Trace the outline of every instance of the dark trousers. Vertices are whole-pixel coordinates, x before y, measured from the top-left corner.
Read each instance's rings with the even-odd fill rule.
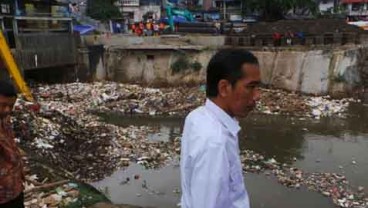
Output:
[[[8,202],[4,204],[0,204],[0,208],[24,208],[24,195],[22,192],[19,196],[11,201]]]

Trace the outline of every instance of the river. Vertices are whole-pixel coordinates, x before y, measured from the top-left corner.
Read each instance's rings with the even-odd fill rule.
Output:
[[[368,189],[368,107],[361,104],[352,104],[349,110],[347,118],[324,118],[320,120],[315,120],[297,117],[273,115],[252,115],[240,122],[243,129],[239,137],[241,149],[250,149],[281,162],[290,164],[307,172],[333,172],[345,175],[353,187],[363,186]],[[106,193],[113,203],[119,204],[123,203],[147,207],[174,208],[180,201],[180,179],[178,161],[176,160],[159,170],[146,170],[139,165],[134,164],[126,169],[117,171],[112,175],[98,182],[93,185]],[[244,178],[250,197],[252,208],[291,208],[295,207],[302,208],[324,208],[335,207],[331,200],[316,192],[308,191],[305,187],[300,189],[290,189],[279,184],[275,178],[261,174],[245,173]],[[132,125],[141,126],[153,126],[159,128],[161,132],[149,135],[150,140],[161,140],[170,142],[182,132],[183,118],[148,117],[126,117],[115,115],[104,115],[105,120],[114,124],[124,126]],[[122,183],[126,178],[130,179],[129,183]]]

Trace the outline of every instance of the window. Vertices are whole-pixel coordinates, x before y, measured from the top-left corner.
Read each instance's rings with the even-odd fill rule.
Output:
[[[8,4],[1,4],[1,13],[4,14],[10,14],[11,12],[10,5]]]
[[[352,6],[352,11],[358,11],[362,9],[363,9],[363,4],[361,3],[353,3]]]
[[[147,56],[147,60],[153,61],[154,59],[154,55],[147,55],[146,58]]]

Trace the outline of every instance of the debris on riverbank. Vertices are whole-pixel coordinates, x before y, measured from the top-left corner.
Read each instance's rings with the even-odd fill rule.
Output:
[[[276,177],[279,183],[291,188],[300,188],[302,185],[310,190],[316,191],[327,197],[330,197],[336,206],[341,207],[345,207],[364,208],[368,206],[368,196],[365,195],[363,186],[354,189],[349,184],[345,176],[334,173],[308,173],[284,163],[278,163],[274,158],[268,159],[265,157],[250,150],[244,150],[241,154],[241,158],[243,166],[243,170],[246,172],[259,173],[264,173],[267,175],[272,175]]]
[[[100,192],[90,185],[73,179],[71,175],[61,167],[54,167],[48,166],[46,161],[39,161],[31,156],[31,158],[27,157],[23,157],[25,178],[24,189],[25,208],[54,208],[61,207],[68,208],[87,207],[99,202],[109,202],[108,198],[100,193]]]
[[[338,100],[331,99],[331,97],[327,96],[317,97],[302,95],[294,93],[289,93],[285,91],[280,90],[268,89],[261,89],[261,99],[257,108],[259,112],[267,114],[282,115],[288,115],[304,117],[309,117],[315,119],[319,119],[323,117],[344,117],[347,110],[351,102],[358,102],[360,101],[350,98],[346,98]]]
[[[25,204],[24,202],[25,207],[57,207],[64,206],[70,203],[76,202],[79,196],[78,185],[74,183],[68,183],[68,180],[64,180],[56,182],[50,183],[44,183],[36,181],[37,177],[36,175],[26,176],[27,180],[24,193],[25,193]]]
[[[48,162],[55,166],[62,167],[73,175],[76,179],[86,181],[95,181],[103,178],[119,168],[128,166],[130,162],[134,162],[145,165],[146,167],[153,168],[162,166],[166,161],[171,159],[172,155],[177,151],[175,147],[179,146],[179,141],[174,141],[175,145],[163,142],[150,142],[147,138],[147,134],[155,131],[153,128],[132,126],[124,128],[96,121],[92,121],[84,125],[73,119],[53,110],[53,111],[42,112],[37,114],[25,111],[15,113],[14,127],[22,147],[27,151],[40,158],[47,158]]]
[[[175,145],[163,142],[150,142],[146,136],[156,130],[149,127],[136,127],[132,126],[124,128],[102,122],[99,117],[89,112],[120,112],[126,114],[144,114],[151,115],[164,114],[168,115],[173,113],[184,114],[202,104],[205,100],[204,90],[200,88],[166,88],[160,89],[146,88],[139,86],[114,83],[70,83],[72,84],[42,86],[38,87],[35,91],[41,105],[40,112],[36,113],[27,109],[24,102],[18,102],[16,106],[14,126],[22,145],[27,150],[49,160],[54,165],[62,167],[73,174],[75,178],[87,181],[93,181],[101,179],[119,168],[128,166],[132,162],[137,162],[148,167],[159,167],[169,160],[178,152],[179,140],[174,141]],[[287,114],[302,115],[306,113],[310,116],[315,112],[318,117],[340,114],[346,110],[349,100],[334,101],[319,97],[307,97],[282,91],[263,89],[259,112],[278,114]]]
[[[177,114],[184,115],[199,106],[204,104],[205,100],[205,87],[199,87],[153,88],[149,88],[136,85],[122,84],[111,82],[104,83],[99,82],[95,83],[76,83],[41,86],[35,89],[36,94],[40,99],[46,108],[51,108],[58,109],[60,105],[64,106],[63,112],[73,115],[89,111],[98,112],[115,112],[125,114],[166,115],[172,115]],[[315,97],[286,92],[286,91],[271,89],[261,89],[261,99],[256,111],[260,113],[289,115],[298,116],[305,116],[318,119],[322,117],[331,116],[342,116],[347,109],[350,102],[354,102],[357,100],[349,99],[334,100],[327,96],[321,97]]]
[[[149,116],[160,115],[172,115],[176,114],[182,116],[204,103],[205,99],[205,91],[203,87],[195,88],[146,88],[136,85],[129,85],[110,82],[106,83],[76,83],[57,85],[41,86],[35,89],[35,94],[41,105],[40,112],[34,112],[25,107],[27,103],[20,100],[15,107],[13,122],[17,138],[23,149],[33,157],[44,160],[49,164],[56,167],[61,167],[68,176],[84,182],[90,182],[99,180],[119,169],[128,166],[132,163],[137,163],[149,168],[156,168],[164,166],[167,162],[177,157],[180,152],[180,137],[168,142],[154,142],[147,139],[149,133],[154,133],[158,130],[150,127],[139,127],[135,126],[121,127],[103,122],[95,113],[108,113],[115,112],[127,115],[142,114]],[[345,180],[329,180],[336,175],[306,174],[299,170],[279,164],[273,159],[265,161],[265,158],[253,152],[247,152],[244,161],[246,171],[269,172],[279,178],[280,183],[288,186],[297,188],[303,185],[332,197],[336,205],[340,203],[349,208],[352,202],[361,205],[365,202],[360,195],[343,186]],[[324,97],[312,97],[289,93],[279,90],[261,89],[262,96],[257,109],[258,113],[305,116],[317,119],[326,116],[343,116],[349,105],[350,99],[334,100]],[[76,199],[65,197],[60,198],[52,193],[48,195],[32,195],[32,204],[42,204],[45,198],[54,199],[60,203]],[[68,185],[62,187],[65,193],[72,189]],[[318,181],[326,181],[325,186],[318,185]]]

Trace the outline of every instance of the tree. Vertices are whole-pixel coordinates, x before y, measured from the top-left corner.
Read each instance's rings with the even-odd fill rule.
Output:
[[[87,5],[87,15],[93,18],[98,20],[105,21],[109,20],[113,18],[117,18],[121,17],[121,14],[118,7],[114,3],[118,0],[88,0]]]
[[[259,12],[265,21],[266,20],[276,20],[283,19],[286,14],[291,11],[296,12],[296,10],[301,9],[307,9],[313,13],[315,13],[318,9],[317,3],[313,0],[243,0],[243,4],[245,8],[244,8],[247,13]]]

